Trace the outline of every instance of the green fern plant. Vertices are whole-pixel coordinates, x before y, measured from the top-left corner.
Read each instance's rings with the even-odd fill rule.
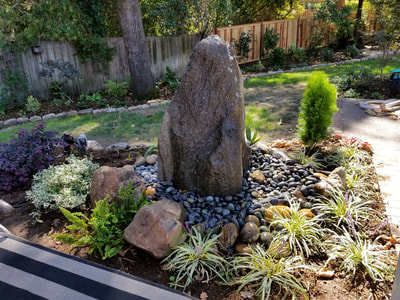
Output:
[[[308,146],[313,145],[325,139],[328,135],[328,128],[333,122],[332,116],[337,111],[336,98],[336,88],[331,84],[329,82],[325,73],[319,71],[317,72],[313,72],[311,76],[307,82],[307,86],[301,102],[297,128],[301,141]]]
[[[102,200],[97,202],[95,207],[92,211],[90,218],[87,218],[82,212],[71,212],[61,207],[59,208],[63,214],[72,224],[67,226],[69,233],[57,234],[55,238],[71,245],[70,251],[79,246],[85,246],[89,247],[88,254],[99,254],[103,260],[115,256],[121,250],[125,243],[123,237],[123,231],[132,220],[134,216],[140,208],[150,203],[146,199],[144,192],[139,199],[134,199],[134,191],[130,183],[127,187],[123,187],[119,189],[118,194],[121,204],[114,203],[108,203],[109,196]]]

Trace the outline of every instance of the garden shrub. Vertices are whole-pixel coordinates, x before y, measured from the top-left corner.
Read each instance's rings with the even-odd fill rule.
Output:
[[[327,47],[322,49],[321,48],[320,54],[321,58],[325,61],[327,62],[331,62],[333,60],[334,52],[331,48]]]
[[[118,192],[118,197],[121,201],[121,206],[114,202],[108,204],[108,197],[96,203],[96,207],[92,211],[90,219],[80,212],[71,212],[61,207],[62,214],[73,224],[66,226],[70,233],[60,234],[56,235],[56,238],[66,243],[71,244],[71,250],[78,246],[89,246],[89,254],[99,254],[103,260],[115,256],[122,248],[124,244],[123,233],[125,229],[129,224],[139,209],[145,205],[150,204],[143,193],[138,200],[133,197],[135,192],[132,188],[131,182],[127,187],[121,187]]]
[[[269,60],[274,69],[278,69],[285,65],[286,61],[286,51],[282,48],[277,47],[272,50],[270,55]]]
[[[52,153],[58,143],[63,144],[62,140],[56,138],[56,132],[52,131],[45,131],[45,123],[38,123],[30,132],[26,129],[20,129],[16,138],[7,143],[0,143],[0,190],[10,190],[14,187],[27,183],[32,177],[36,173],[48,167],[54,160]]]
[[[359,93],[355,90],[351,88],[349,89],[342,94],[342,97],[347,98],[360,98],[360,93]]]
[[[106,107],[108,103],[107,104],[107,100],[103,98],[99,92],[96,92],[91,95],[87,94],[89,93],[84,93],[80,95],[79,100],[80,105],[82,105],[82,103],[87,103],[93,105],[97,107]]]
[[[320,71],[318,72],[313,72],[307,82],[307,86],[301,103],[299,115],[298,131],[302,142],[307,145],[313,145],[316,143],[321,141],[328,136],[328,127],[333,123],[332,115],[337,111],[336,98],[336,88],[331,84],[329,82],[325,73]]]
[[[249,31],[248,33],[242,32],[241,33],[239,40],[234,40],[235,47],[238,55],[242,57],[245,61],[248,57],[248,53],[252,50],[250,47],[250,43],[252,43],[254,35]]]
[[[85,203],[87,195],[90,193],[91,182],[93,173],[98,167],[98,165],[85,158],[81,160],[73,156],[67,158],[67,163],[62,165],[56,166],[53,165],[34,176],[31,191],[27,191],[27,199],[33,202],[36,210],[30,214],[36,221],[41,215],[45,211],[55,210],[61,207],[70,209],[76,207]]]
[[[165,84],[169,87],[174,90],[175,89],[179,86],[180,82],[176,77],[175,73],[173,71],[170,67],[167,66],[166,69],[166,73],[164,77],[163,82]]]
[[[40,110],[41,106],[41,105],[37,98],[36,98],[31,95],[27,97],[25,107],[28,112],[36,113],[36,112]]]
[[[359,51],[356,47],[355,45],[347,45],[343,51],[343,52],[346,57],[355,58],[359,56]]]
[[[290,46],[290,47],[287,51],[288,58],[294,62],[295,63],[301,63],[305,60],[306,56],[306,52],[301,48],[296,48],[298,47],[294,44]]]
[[[118,83],[111,80],[108,80],[103,86],[105,87],[104,94],[114,99],[120,98],[121,97],[125,97],[128,93],[129,85],[128,81],[123,81]]]
[[[19,108],[24,107],[28,94],[28,83],[27,78],[24,72],[20,71],[12,71],[9,69],[4,69],[1,74],[3,78],[2,77],[3,84],[1,88],[0,97],[0,110],[7,111],[15,108]]]
[[[375,76],[370,69],[363,66],[352,65],[345,68],[345,73],[341,76],[335,76],[332,80],[331,78],[331,83],[335,84],[339,91],[344,91],[353,90],[347,94],[352,95],[357,92],[358,96],[352,96],[354,97],[358,97],[362,94],[365,94],[366,92],[374,90],[376,83]]]
[[[273,28],[270,29],[266,28],[264,33],[263,36],[264,49],[265,51],[264,56],[267,57],[270,51],[276,47],[278,43],[280,38],[280,34],[275,32]]]

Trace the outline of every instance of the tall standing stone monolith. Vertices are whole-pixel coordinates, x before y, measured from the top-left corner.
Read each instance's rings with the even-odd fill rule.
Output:
[[[246,143],[244,135],[245,127],[245,120],[243,86],[242,76],[234,55],[232,47],[217,36],[210,36],[197,44],[192,54],[180,84],[164,116],[161,128],[158,145],[159,153],[158,175],[160,180],[167,181],[172,181],[176,188],[193,191],[203,195],[213,195],[217,196],[232,195],[242,190],[243,169],[247,168],[250,157],[250,150]]]

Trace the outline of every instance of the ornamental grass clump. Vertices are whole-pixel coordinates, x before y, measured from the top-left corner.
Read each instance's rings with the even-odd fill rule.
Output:
[[[301,103],[297,126],[300,139],[305,145],[312,146],[328,137],[328,127],[333,123],[332,115],[337,112],[336,97],[336,88],[331,84],[329,82],[325,73],[321,72],[313,72],[307,82],[307,86]]]
[[[84,204],[87,196],[90,192],[92,176],[98,165],[85,158],[81,160],[71,155],[67,160],[67,164],[52,166],[35,175],[33,181],[31,190],[26,193],[28,200],[32,201],[35,207],[35,211],[30,214],[37,222],[43,212],[55,210],[61,207],[71,209]]]
[[[258,246],[251,248],[252,254],[245,253],[235,256],[232,262],[230,271],[237,275],[230,284],[235,285],[240,285],[238,289],[239,290],[246,286],[257,289],[255,293],[263,299],[268,299],[273,288],[278,288],[279,292],[284,291],[285,297],[289,292],[296,300],[298,291],[308,300],[308,296],[305,289],[296,277],[300,277],[300,270],[308,267],[301,264],[301,257],[297,256],[291,256],[286,259],[282,258],[279,260],[268,254],[261,246],[257,245]],[[244,276],[240,275],[244,273]]]
[[[352,235],[345,229],[343,229],[343,235],[335,234],[328,243],[330,247],[329,247],[327,264],[337,260],[341,262],[340,269],[346,272],[352,274],[352,279],[353,281],[357,272],[368,275],[372,281],[385,281],[387,276],[394,276],[394,255],[389,250],[385,250],[384,247],[377,242],[380,237],[371,242],[368,240],[363,240],[359,233],[353,234]]]
[[[222,274],[226,274],[228,263],[223,257],[219,255],[216,245],[217,245],[219,235],[211,238],[212,231],[203,238],[199,232],[193,227],[191,234],[187,234],[187,241],[173,249],[172,253],[161,262],[166,263],[163,267],[164,270],[172,271],[176,273],[175,281],[171,284],[174,288],[181,287],[184,289],[195,281],[199,281],[208,282],[212,279],[217,277],[224,282],[226,281]]]
[[[324,168],[323,159],[320,158],[320,151],[316,150],[313,154],[309,155],[308,155],[305,147],[301,147],[298,151],[293,152],[290,156],[291,158],[297,162],[302,165],[310,165],[314,168],[316,169],[320,169]]]
[[[282,244],[286,242],[290,247],[291,251],[296,255],[300,255],[303,257],[308,257],[314,254],[319,253],[324,251],[323,243],[330,230],[326,229],[321,226],[321,218],[318,214],[317,216],[307,210],[300,210],[300,203],[291,203],[290,212],[290,216],[286,216],[279,213],[274,213],[273,220],[270,225],[274,227],[280,226],[281,230],[277,231],[274,241]]]
[[[364,221],[371,217],[371,212],[374,210],[368,205],[372,202],[364,200],[353,192],[349,190],[344,194],[340,189],[333,189],[329,197],[324,197],[318,198],[315,208],[319,210],[326,218],[330,222],[335,226],[345,226],[350,229],[355,228],[359,230],[362,228],[362,221]]]

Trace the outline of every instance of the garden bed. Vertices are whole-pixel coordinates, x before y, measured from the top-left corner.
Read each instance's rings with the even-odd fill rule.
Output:
[[[26,202],[25,189],[17,189],[10,192],[0,192],[0,198],[12,204],[15,208],[14,214],[1,219],[1,224],[8,228],[15,235],[56,250],[68,253],[69,246],[52,238],[55,234],[63,232],[68,223],[61,213],[54,212],[43,215],[43,222],[33,225],[29,215],[33,208],[33,204]],[[362,273],[357,273],[353,282],[350,281],[350,275],[338,270],[338,265],[333,264],[332,267],[335,272],[334,277],[327,279],[315,277],[315,270],[306,270],[301,271],[300,281],[306,289],[310,299],[384,299],[386,294],[391,292],[392,279],[387,280],[387,286],[382,283],[374,284],[365,278]],[[72,254],[154,282],[162,284],[167,286],[172,283],[171,278],[172,273],[164,271],[159,261],[142,251],[131,246],[126,245],[120,254],[110,259],[104,260],[99,259],[87,254],[87,248],[78,248],[72,251]],[[218,285],[216,281],[208,283],[196,282],[187,288],[185,291],[198,298],[207,299],[257,299],[254,288],[247,286],[240,291],[236,292],[237,286]],[[375,209],[371,216],[377,217],[363,223],[363,231],[370,241],[381,235],[390,236],[389,227],[385,224],[384,205],[379,199],[379,190],[374,190],[371,207]],[[127,164],[131,164],[138,154],[145,150],[137,150],[131,151],[105,151],[87,154],[93,156],[95,162],[101,165],[120,166]],[[278,141],[271,145],[290,152],[297,151],[299,146],[296,142]],[[308,258],[307,262],[322,267],[326,259],[326,255],[314,255]],[[338,147],[337,141],[331,139],[320,148],[326,153]],[[373,180],[369,189],[378,189],[376,177],[373,172]],[[281,299],[282,294],[278,295],[278,290],[273,289],[272,299]],[[57,161],[61,163],[66,156],[59,156]],[[83,211],[88,214],[88,209]],[[382,239],[381,244],[385,243]]]

